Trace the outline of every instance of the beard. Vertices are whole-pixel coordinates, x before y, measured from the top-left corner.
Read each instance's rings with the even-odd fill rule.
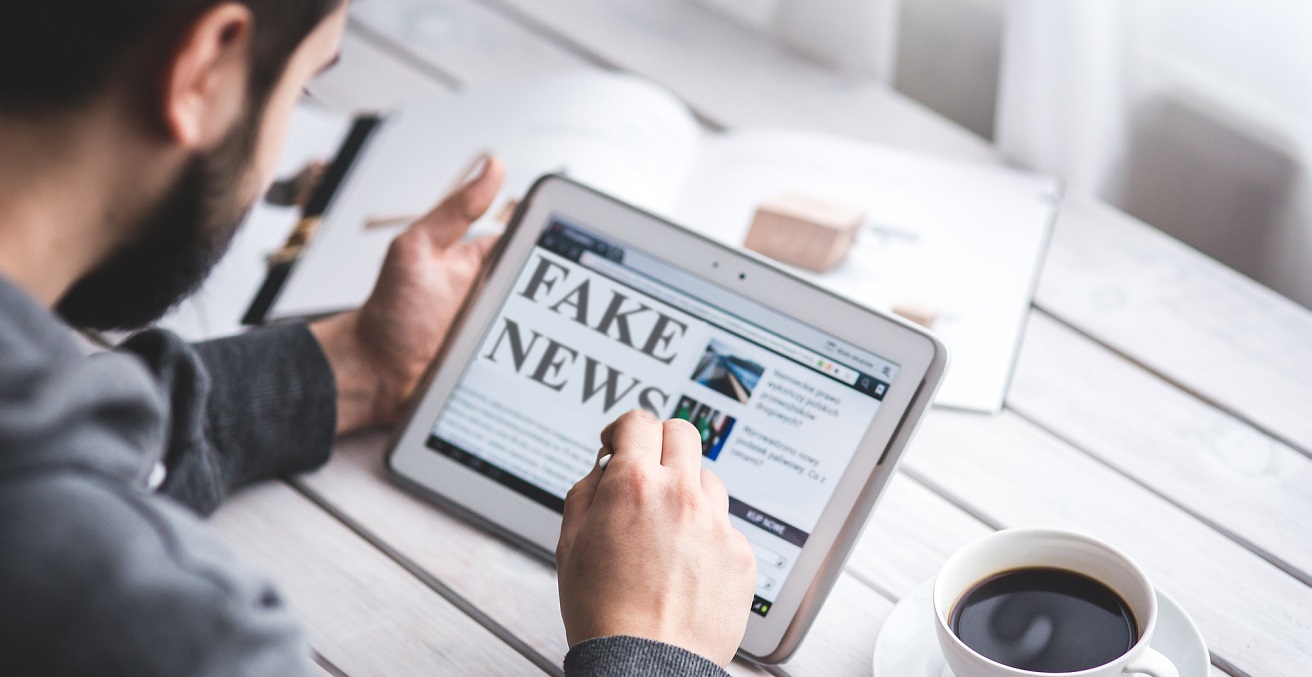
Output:
[[[258,107],[253,105],[213,149],[198,152],[189,159],[171,186],[132,230],[133,235],[94,269],[75,282],[54,308],[73,327],[97,330],[133,330],[151,323],[196,291],[227,250],[251,203],[241,195],[242,182],[251,165],[258,128]]]

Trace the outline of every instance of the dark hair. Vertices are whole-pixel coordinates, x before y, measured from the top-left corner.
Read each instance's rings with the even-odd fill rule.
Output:
[[[184,30],[205,11],[224,0],[0,0],[0,115],[33,116],[73,110],[86,105],[105,92],[117,77],[140,77],[138,85],[148,86],[153,73],[147,72],[152,58],[175,47]],[[254,16],[249,87],[250,104],[262,106],[300,42],[344,0],[236,0],[247,6]]]

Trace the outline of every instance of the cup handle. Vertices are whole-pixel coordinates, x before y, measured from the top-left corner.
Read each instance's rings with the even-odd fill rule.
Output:
[[[1178,671],[1174,664],[1162,654],[1149,646],[1144,652],[1129,663],[1123,670],[1123,674],[1144,674],[1153,677],[1179,677]]]

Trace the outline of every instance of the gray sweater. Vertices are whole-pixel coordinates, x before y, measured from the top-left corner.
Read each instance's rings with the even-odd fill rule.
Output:
[[[273,582],[235,559],[201,519],[234,490],[252,482],[315,468],[327,459],[335,423],[335,388],[328,364],[312,334],[303,326],[284,327],[191,346],[165,331],[148,331],[131,338],[120,351],[85,358],[60,320],[0,277],[0,675],[132,675],[138,677],[204,675],[315,675],[305,638]],[[564,666],[568,675],[724,675],[714,663],[676,647],[630,637],[610,637],[583,642],[568,653]]]

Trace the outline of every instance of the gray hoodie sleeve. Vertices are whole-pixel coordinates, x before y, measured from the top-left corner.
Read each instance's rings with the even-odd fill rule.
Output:
[[[157,496],[133,492],[121,482],[98,471],[38,472],[0,489],[0,510],[5,515],[0,532],[5,554],[0,567],[0,584],[5,600],[0,616],[0,674],[57,676],[128,675],[135,677],[222,677],[230,675],[312,676],[311,652],[296,619],[270,580],[238,562],[191,511]]]
[[[247,334],[191,345],[167,331],[149,330],[127,340],[120,349],[142,358],[157,378],[161,392],[169,402],[168,436],[164,462],[168,472],[161,491],[205,515],[215,510],[229,493],[253,482],[312,469],[327,461],[335,429],[336,393],[332,372],[318,343],[306,326],[299,324],[254,331]]]
[[[626,636],[615,636],[586,640],[573,647],[566,656],[564,663],[566,677],[635,677],[677,675],[681,677],[725,677],[727,672],[708,659],[678,647],[652,640]]]
[[[0,279],[0,601],[0,675],[178,677],[245,675],[313,675],[310,651],[294,617],[269,579],[238,562],[193,511],[149,490],[145,478],[164,450],[170,413],[156,376],[124,353],[83,357],[56,319],[21,292]]]

